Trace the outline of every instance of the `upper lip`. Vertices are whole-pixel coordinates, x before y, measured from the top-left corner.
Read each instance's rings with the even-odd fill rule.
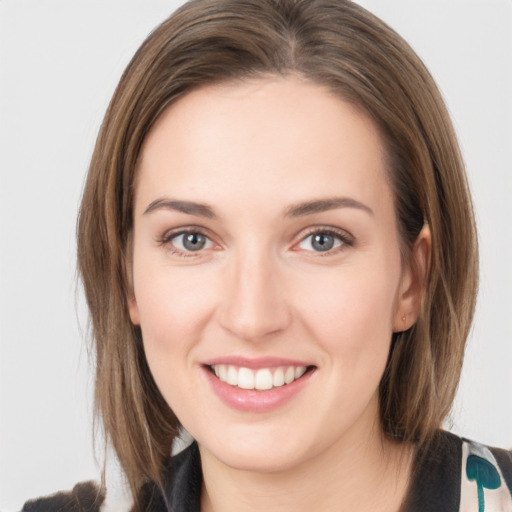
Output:
[[[304,366],[312,366],[310,362],[277,357],[267,357],[249,358],[238,356],[221,356],[205,361],[203,364],[207,366],[221,365],[229,365],[253,369],[280,367],[287,366],[299,367]]]

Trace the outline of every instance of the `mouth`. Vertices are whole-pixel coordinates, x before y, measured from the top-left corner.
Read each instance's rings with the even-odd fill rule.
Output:
[[[306,366],[300,365],[285,365],[273,367],[264,367],[256,369],[228,364],[213,364],[211,365],[204,365],[206,369],[221,381],[235,388],[246,390],[266,391],[289,385],[296,381],[302,379],[305,375],[314,371],[316,367],[312,365]]]
[[[302,394],[304,389],[310,388],[311,378],[318,368],[304,361],[292,360],[275,357],[248,358],[233,356],[226,356],[203,362],[202,367],[205,376],[210,388],[224,404],[233,409],[246,413],[263,413],[274,411],[290,402],[297,396]]]

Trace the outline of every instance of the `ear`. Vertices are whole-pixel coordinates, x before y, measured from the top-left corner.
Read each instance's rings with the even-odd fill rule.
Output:
[[[130,297],[128,299],[128,305],[129,313],[131,321],[134,325],[140,325],[140,318],[139,314],[138,305],[135,297],[132,293]]]
[[[412,327],[416,321],[420,310],[422,296],[426,286],[429,271],[431,254],[431,234],[429,226],[425,224],[419,234],[414,244],[409,260],[404,266],[398,292],[393,328],[393,332],[400,332],[405,331]]]
[[[133,281],[133,230],[130,230],[127,235],[127,239],[126,246],[127,248],[124,259],[124,270],[127,281],[127,285],[129,290],[128,302],[128,306],[131,322],[135,325],[140,325],[140,317],[137,303],[133,289],[134,288]]]

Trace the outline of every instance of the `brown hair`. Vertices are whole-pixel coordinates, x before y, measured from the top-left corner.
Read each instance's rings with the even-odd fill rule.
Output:
[[[427,442],[449,412],[459,380],[465,344],[474,311],[478,272],[477,249],[473,212],[462,160],[448,113],[432,77],[410,47],[388,26],[356,4],[346,0],[193,0],[179,9],[147,38],[124,72],[101,126],[86,182],[78,224],[78,265],[90,311],[96,352],[96,411],[128,477],[134,497],[145,481],[159,482],[179,423],[155,385],[145,358],[140,329],[130,323],[127,303],[130,292],[127,266],[130,244],[136,163],[143,141],[161,112],[180,96],[202,85],[268,75],[284,76],[293,73],[327,87],[368,114],[379,127],[384,141],[404,254],[407,258],[421,228],[428,223],[433,237],[429,277],[416,326],[394,337],[388,364],[380,386],[380,412],[384,432],[393,439],[420,443]]]

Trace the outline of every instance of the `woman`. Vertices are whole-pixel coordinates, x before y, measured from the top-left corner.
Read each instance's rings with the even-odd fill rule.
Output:
[[[90,310],[97,353],[96,408],[128,478],[137,510],[467,510],[506,510],[510,508],[511,454],[463,441],[438,429],[452,405],[474,307],[477,282],[477,249],[471,201],[453,129],[434,82],[412,50],[384,24],[350,1],[196,1],[185,5],[149,37],[129,64],[106,114],[91,163],[79,220],[79,266]],[[181,425],[196,441],[177,457],[168,457]]]

